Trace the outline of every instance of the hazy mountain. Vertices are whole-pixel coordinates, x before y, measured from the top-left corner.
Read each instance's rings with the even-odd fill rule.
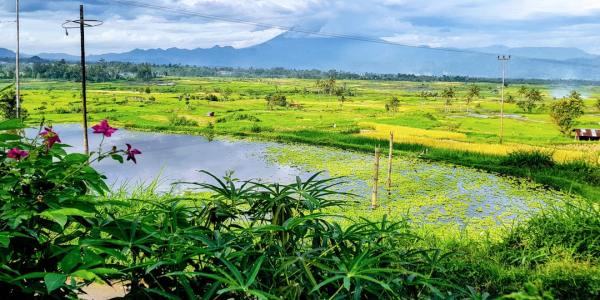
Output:
[[[585,52],[576,48],[542,48],[538,47],[510,48],[499,46],[469,49],[465,51],[458,49],[445,49],[451,51],[439,51],[444,49],[424,47],[408,47],[343,39],[310,37],[287,34],[283,34],[264,43],[246,48],[221,47],[217,46],[206,49],[200,48],[191,50],[174,48],[162,49],[135,50],[123,53],[112,53],[89,56],[88,61],[119,61],[140,63],[144,62],[158,64],[177,64],[207,66],[256,67],[264,68],[277,67],[303,69],[339,70],[355,72],[390,73],[403,73],[425,75],[464,75],[478,77],[498,77],[500,73],[499,64],[496,59],[496,54],[510,54],[514,57],[509,63],[509,77],[517,78],[564,79],[581,79],[600,80],[600,57]],[[64,59],[76,61],[80,58],[75,56],[45,53],[38,56],[47,59]]]
[[[577,48],[569,47],[520,47],[512,48],[500,45],[494,45],[494,46],[475,48],[471,48],[468,50],[499,55],[510,55],[529,58],[533,58],[555,60],[589,59],[600,59],[600,56],[591,54]]]
[[[4,48],[0,48],[0,58],[7,58],[11,57],[14,58],[16,54],[15,53],[15,52],[9,50]]]

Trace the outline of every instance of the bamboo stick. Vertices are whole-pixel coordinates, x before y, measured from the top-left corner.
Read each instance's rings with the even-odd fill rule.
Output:
[[[380,152],[380,148],[376,146],[375,151],[374,173],[373,180],[373,189],[371,203],[371,208],[375,208],[379,205],[377,204],[378,196],[378,190],[379,172]]]
[[[392,188],[392,168],[393,150],[394,136],[393,132],[390,132],[389,148],[388,159],[387,180],[387,184],[386,186],[388,194],[388,198],[391,198]]]

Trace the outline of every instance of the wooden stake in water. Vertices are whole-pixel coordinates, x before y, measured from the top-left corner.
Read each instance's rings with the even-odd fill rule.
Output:
[[[371,208],[375,208],[379,205],[377,205],[378,195],[378,188],[379,172],[380,152],[380,148],[376,146],[375,151],[374,174],[373,179],[373,189],[371,203]]]
[[[388,159],[387,186],[386,186],[388,194],[388,198],[391,198],[392,188],[392,168],[393,150],[394,136],[393,132],[390,132],[389,148]]]

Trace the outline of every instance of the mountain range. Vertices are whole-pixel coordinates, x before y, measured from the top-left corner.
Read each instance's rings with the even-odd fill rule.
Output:
[[[300,36],[285,33],[266,42],[246,48],[221,47],[186,49],[173,48],[165,49],[137,49],[122,53],[109,53],[98,55],[90,55],[87,59],[92,62],[101,60],[140,63],[196,65],[200,66],[272,68],[277,67],[292,69],[313,69],[328,70],[332,69],[360,73],[398,73],[424,75],[461,75],[475,77],[500,77],[500,66],[495,55],[504,54],[513,56],[508,66],[508,78],[566,79],[600,80],[600,56],[588,53],[577,48],[559,47],[529,47],[511,48],[499,45],[479,48],[458,49],[450,48],[410,47],[346,39]],[[77,61],[80,57],[61,53],[38,53],[38,57],[49,60],[58,60]],[[0,57],[15,57],[12,51],[0,48]]]

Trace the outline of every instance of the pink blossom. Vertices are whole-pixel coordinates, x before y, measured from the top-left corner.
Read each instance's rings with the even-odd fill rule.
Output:
[[[106,137],[111,137],[112,134],[118,130],[118,129],[111,127],[106,119],[104,119],[98,124],[93,126],[92,128],[94,133],[102,134]]]
[[[134,148],[129,144],[125,144],[127,145],[126,155],[127,153],[127,161],[131,160],[135,163],[137,164],[137,162],[135,156],[136,155],[142,154],[143,153],[139,150]]]
[[[17,161],[28,156],[29,154],[29,152],[18,148],[14,148],[10,150],[9,150],[7,154],[7,157],[10,158],[17,160]]]
[[[40,137],[41,136],[45,139],[45,143],[48,150],[49,149],[56,143],[61,143],[60,137],[59,137],[57,133],[53,131],[52,127],[44,127],[45,130],[40,133]]]

